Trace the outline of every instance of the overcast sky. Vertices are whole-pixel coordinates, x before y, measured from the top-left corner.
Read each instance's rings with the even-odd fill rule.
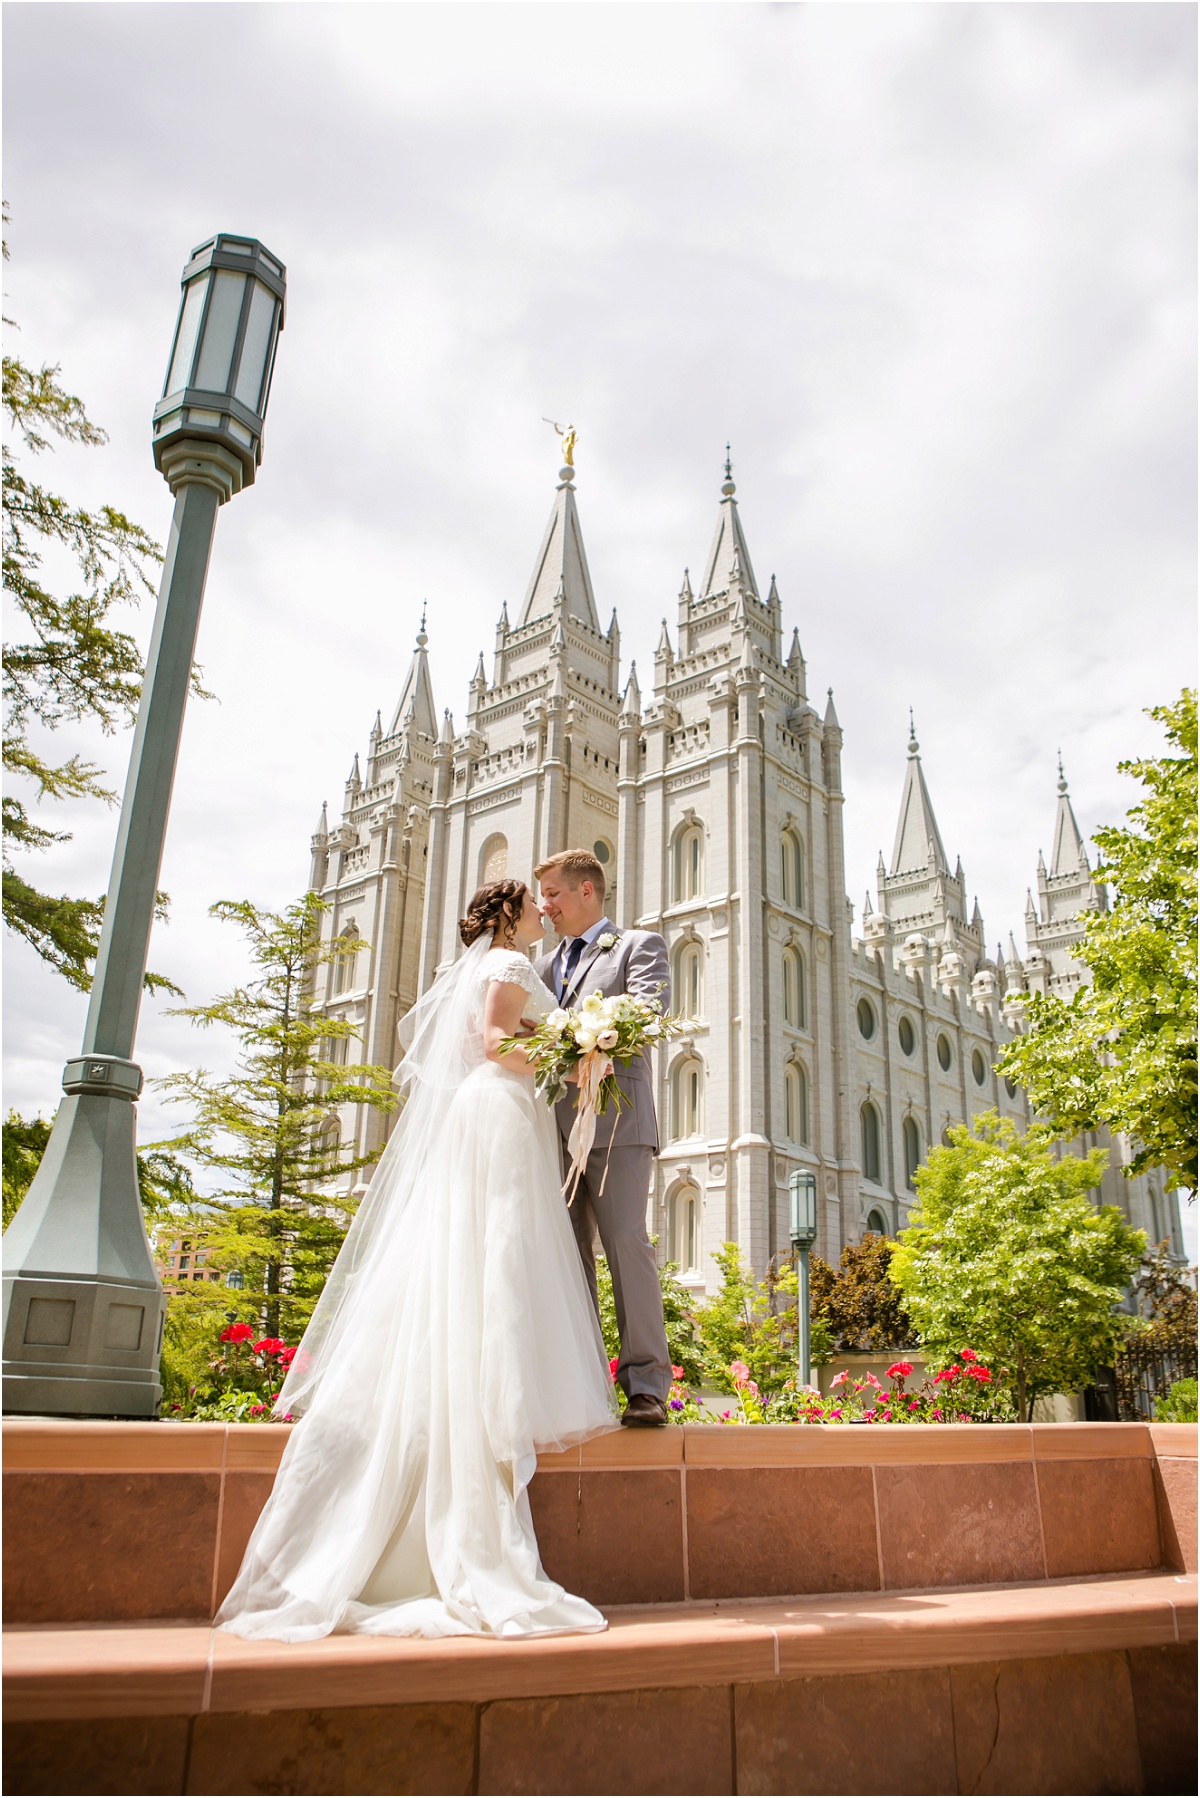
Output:
[[[164,868],[172,922],[156,931],[151,960],[202,1002],[242,972],[238,941],[205,915],[219,897],[282,905],[302,890],[320,801],[334,805],[377,709],[394,705],[426,599],[436,699],[463,717],[467,682],[503,601],[519,605],[553,496],[558,447],[542,415],[576,422],[579,505],[600,612],[618,607],[624,648],[648,675],[661,618],[709,543],[727,438],[756,573],[777,572],[786,629],[799,625],[814,696],[832,685],[845,736],[848,884],[857,908],[895,829],[911,704],[942,834],[982,903],[990,942],[1020,927],[1039,846],[1049,850],[1060,745],[1083,830],[1121,817],[1134,792],[1114,764],[1160,741],[1142,708],[1174,697],[1194,665],[1195,483],[1195,9],[1189,5],[343,4],[8,5],[5,9],[5,189],[12,213],[6,303],[25,359],[53,361],[112,437],[107,449],[43,457],[40,471],[76,500],[112,500],[165,540],[172,502],[150,459],[149,414],[161,387],[186,252],[217,228],[255,233],[288,264],[289,297],[258,484],[221,510],[199,651],[216,702],[189,709]],[[63,1059],[77,1049],[85,1004],[12,940],[7,943],[6,1102],[27,1110],[54,1106]],[[62,808],[76,838],[36,869],[53,890],[98,892],[106,884],[116,813]],[[225,1052],[148,1002],[138,1045],[148,1076]],[[78,739],[122,781],[129,739]],[[143,1136],[169,1121],[153,1096],[142,1104]]]

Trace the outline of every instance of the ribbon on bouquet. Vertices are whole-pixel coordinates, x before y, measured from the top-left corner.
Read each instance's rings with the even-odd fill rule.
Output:
[[[614,1070],[613,1058],[606,1052],[598,1049],[585,1052],[577,1065],[577,1099],[575,1116],[568,1139],[567,1147],[571,1160],[562,1189],[569,1207],[573,1202],[595,1140],[598,1112],[598,1100],[602,1083]],[[602,1196],[608,1173],[608,1155],[600,1188]]]

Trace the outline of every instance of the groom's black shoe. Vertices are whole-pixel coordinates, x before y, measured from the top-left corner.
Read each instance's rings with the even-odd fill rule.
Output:
[[[651,1394],[635,1394],[629,1399],[621,1420],[623,1425],[633,1427],[657,1427],[666,1425],[666,1414],[664,1402]]]

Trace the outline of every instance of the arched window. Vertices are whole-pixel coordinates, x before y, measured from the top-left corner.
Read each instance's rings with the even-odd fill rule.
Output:
[[[799,1063],[791,1062],[785,1070],[785,1132],[790,1141],[806,1145],[809,1141],[809,1120],[808,1087],[806,1071]]]
[[[495,833],[487,838],[481,849],[479,867],[479,884],[484,885],[503,879],[507,873],[508,853],[507,839],[503,834]]]
[[[862,1171],[865,1178],[877,1184],[880,1180],[880,1134],[878,1113],[873,1103],[868,1100],[861,1105],[860,1116]]]
[[[802,910],[804,906],[804,854],[801,839],[792,829],[785,829],[781,836],[781,886],[783,903],[793,909]]]
[[[676,836],[674,848],[674,897],[677,902],[683,902],[700,896],[703,890],[703,828],[694,822],[685,825]]]
[[[678,1014],[694,1020],[703,1016],[704,994],[704,949],[702,944],[693,939],[686,939],[677,952],[672,997],[672,1009]]]
[[[696,1271],[699,1260],[699,1195],[695,1186],[682,1186],[671,1196],[668,1209],[668,1237],[669,1257],[683,1273]]]
[[[331,1175],[336,1169],[341,1147],[341,1125],[337,1115],[333,1114],[324,1120],[320,1126],[316,1145],[319,1157],[327,1164],[327,1174]]]
[[[869,1213],[866,1224],[866,1232],[883,1236],[888,1234],[886,1219],[880,1209],[874,1208]]]
[[[342,933],[342,944],[337,954],[334,964],[334,993],[339,994],[353,988],[355,965],[360,946],[360,935],[356,925],[352,921]]]
[[[806,1023],[806,988],[804,962],[800,951],[792,945],[783,950],[783,1009],[785,1022],[795,1027],[804,1027]]]
[[[915,1175],[921,1160],[921,1136],[920,1129],[915,1119],[910,1115],[903,1120],[903,1139],[906,1186],[909,1190],[916,1191]]]
[[[689,1055],[678,1062],[671,1074],[671,1109],[672,1137],[676,1140],[699,1135],[702,1128],[703,1068],[698,1058]]]

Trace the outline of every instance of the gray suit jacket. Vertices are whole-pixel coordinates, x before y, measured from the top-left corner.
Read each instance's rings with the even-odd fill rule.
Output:
[[[594,944],[581,955],[566,1003],[576,1007],[586,994],[599,990],[607,996],[625,992],[649,999],[659,999],[664,1011],[670,1008],[670,980],[667,944],[659,933],[633,929],[620,931],[606,919],[600,937],[610,930],[619,938],[611,949],[601,950]],[[610,1141],[619,1146],[648,1145],[657,1150],[659,1142],[650,1066],[641,1055],[627,1067],[615,1063],[618,1084],[625,1101],[619,1113],[611,1109],[597,1119],[596,1146],[606,1146]],[[565,1139],[574,1121],[575,1100],[573,1092],[556,1106],[559,1128]],[[557,997],[552,954],[536,960],[535,970]]]

